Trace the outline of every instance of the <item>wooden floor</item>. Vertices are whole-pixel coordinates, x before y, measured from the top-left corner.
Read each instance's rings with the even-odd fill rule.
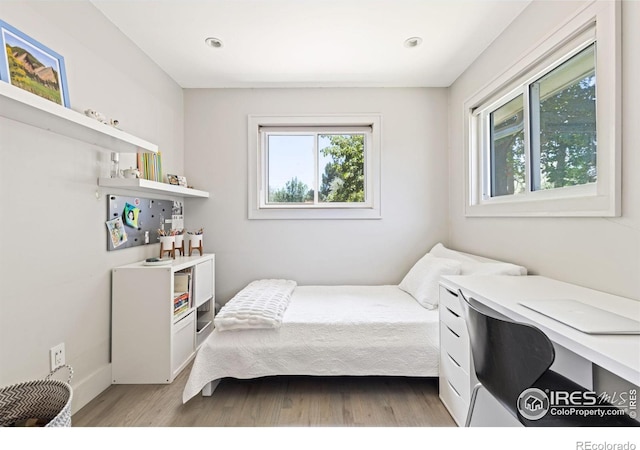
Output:
[[[73,427],[298,427],[346,426],[391,427],[449,427],[455,424],[438,397],[438,378],[370,377],[268,377],[251,380],[223,379],[211,397],[196,396],[183,405],[180,397],[191,367],[187,367],[171,385],[113,385],[72,416]]]

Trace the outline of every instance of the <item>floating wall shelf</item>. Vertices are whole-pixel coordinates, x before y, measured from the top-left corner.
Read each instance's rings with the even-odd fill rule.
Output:
[[[111,126],[102,123],[83,114],[57,104],[4,82],[0,82],[0,115],[4,117],[101,147],[107,150],[122,153],[157,153],[158,146]]]
[[[156,194],[161,193],[173,196],[197,198],[209,198],[209,192],[159,182],[135,178],[131,179],[119,178],[99,178],[98,183],[99,186],[130,190],[134,190],[138,192]]]

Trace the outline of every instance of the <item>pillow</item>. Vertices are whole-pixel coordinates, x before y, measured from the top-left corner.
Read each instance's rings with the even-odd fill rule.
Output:
[[[515,276],[524,275],[528,273],[525,267],[509,263],[492,260],[482,257],[473,258],[457,251],[449,249],[438,243],[431,250],[429,254],[439,257],[456,260],[462,262],[460,275],[511,275]]]
[[[438,306],[439,292],[439,284],[440,276],[445,275],[456,275],[460,273],[462,262],[451,259],[437,257],[427,253],[426,255],[416,262],[400,283],[398,287],[414,297],[418,303],[427,309],[434,309]]]
[[[436,257],[443,258],[451,259],[463,262],[475,263],[479,261],[469,256],[467,256],[459,252],[447,248],[440,243],[438,243],[433,247],[429,253],[430,254]]]
[[[477,263],[462,262],[460,275],[507,275],[514,276],[527,275],[527,271],[524,267],[508,263],[489,263],[475,262]]]

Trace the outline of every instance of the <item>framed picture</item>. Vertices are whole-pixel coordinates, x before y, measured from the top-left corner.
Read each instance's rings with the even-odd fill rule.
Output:
[[[7,82],[15,86],[66,107],[70,108],[64,60],[62,56],[1,20],[0,21],[0,40],[2,44],[2,51],[0,65],[0,80]]]
[[[174,185],[179,185],[178,175],[167,174],[167,179],[169,184]]]
[[[173,185],[177,185],[186,187],[187,186],[187,182],[186,177],[177,175],[167,174],[167,179],[169,184]]]

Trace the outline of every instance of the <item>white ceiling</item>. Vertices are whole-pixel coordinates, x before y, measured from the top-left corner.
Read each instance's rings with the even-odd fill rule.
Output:
[[[448,87],[488,46],[532,0],[198,0],[90,0],[99,10],[183,88],[247,87],[399,87]],[[204,39],[211,36],[221,39],[224,47],[215,50],[205,45]],[[402,45],[406,39],[415,36],[423,38],[423,44],[412,49]]]

